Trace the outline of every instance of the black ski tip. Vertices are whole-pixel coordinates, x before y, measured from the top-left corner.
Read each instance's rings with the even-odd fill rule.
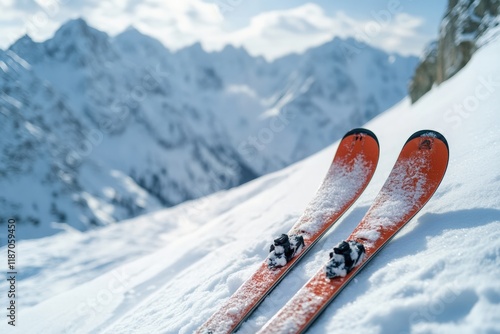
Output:
[[[351,130],[344,135],[342,139],[354,134],[363,134],[367,135],[371,137],[376,141],[377,145],[379,145],[379,143],[378,139],[375,134],[371,131],[367,129],[363,128],[356,128]]]
[[[412,140],[416,138],[424,136],[428,136],[439,139],[441,141],[446,145],[446,147],[448,150],[449,152],[449,148],[448,143],[445,137],[440,133],[436,131],[432,130],[421,130],[416,132],[405,142],[407,143]]]

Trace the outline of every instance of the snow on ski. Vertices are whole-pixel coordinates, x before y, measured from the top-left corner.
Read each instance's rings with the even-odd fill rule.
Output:
[[[274,317],[270,319],[258,333],[262,334],[279,333],[302,333],[307,329],[328,305],[360,270],[368,263],[427,202],[432,196],[438,187],[447,169],[449,154],[447,141],[440,133],[429,130],[423,130],[412,135],[405,144],[388,178],[367,213],[345,243],[339,244],[330,255],[331,259],[324,268],[320,269]],[[345,259],[342,254],[348,254]]]
[[[322,184],[303,214],[290,230],[288,234],[276,239],[271,247],[270,255],[251,277],[221,306],[219,310],[208,319],[196,332],[207,334],[231,333],[238,328],[292,268],[346,211],[355,201],[359,197],[370,181],[377,166],[379,155],[379,147],[377,138],[371,131],[364,129],[355,129],[350,131],[342,138],[332,163]]]

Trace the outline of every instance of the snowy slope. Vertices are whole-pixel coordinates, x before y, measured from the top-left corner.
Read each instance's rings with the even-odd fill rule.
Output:
[[[12,45],[6,52],[0,51],[0,127],[8,141],[0,142],[0,188],[7,189],[10,196],[0,195],[1,217],[15,214],[20,222],[19,238],[33,238],[53,234],[65,228],[75,228],[81,231],[97,226],[107,225],[235,186],[298,161],[327,146],[352,127],[359,126],[404,98],[406,85],[416,65],[417,58],[385,53],[357,41],[337,39],[299,55],[293,55],[268,63],[263,58],[250,56],[244,49],[229,46],[218,52],[205,52],[198,43],[172,54],[158,41],[131,27],[114,38],[91,27],[81,18],[64,23],[51,39],[38,43],[25,36]],[[32,184],[35,190],[26,195],[27,186]],[[344,53],[345,47],[355,51],[352,55]]]
[[[426,128],[435,129],[447,137],[451,153],[448,172],[433,199],[405,228],[357,277],[330,306],[311,329],[310,333],[354,331],[364,333],[500,333],[500,157],[497,152],[500,141],[500,93],[500,66],[497,61],[500,50],[500,40],[496,40],[478,51],[462,71],[411,106],[406,100],[365,125],[377,134],[381,147],[381,160],[372,182],[360,199],[346,215],[314,248],[266,300],[242,327],[239,333],[254,333],[326,262],[329,249],[343,238],[347,237],[366,211],[388,174],[405,140],[415,131]],[[189,333],[206,320],[238,287],[266,257],[268,246],[273,237],[289,229],[299,216],[321,181],[336,148],[334,144],[310,158],[237,188],[109,227],[84,233],[68,232],[47,238],[21,242],[19,246],[20,298],[18,331],[26,333]],[[2,322],[1,333],[15,333]],[[1,280],[0,291],[6,291],[6,282]]]

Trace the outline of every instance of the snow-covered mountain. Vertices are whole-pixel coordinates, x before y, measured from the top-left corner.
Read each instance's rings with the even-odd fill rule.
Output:
[[[96,225],[104,225],[239,185],[264,174],[280,169],[327,146],[349,129],[362,124],[404,97],[406,84],[416,64],[416,58],[388,54],[356,41],[337,39],[299,55],[291,55],[269,63],[262,58],[251,57],[245,50],[228,46],[219,52],[207,53],[197,44],[172,54],[160,42],[130,28],[114,38],[89,26],[83,19],[75,19],[64,24],[51,39],[38,44],[26,35],[5,51],[0,51],[0,127],[7,139],[0,142],[1,161],[0,178],[0,209],[4,223],[7,216],[16,216],[20,223],[20,239],[52,234],[67,227],[83,230]]]
[[[329,251],[337,242],[346,238],[364,215],[389,173],[406,139],[418,129],[435,129],[447,138],[450,149],[450,160],[447,173],[439,189],[427,205],[363,270],[327,309],[307,333],[351,332],[368,333],[500,333],[500,317],[500,160],[498,146],[500,139],[500,63],[500,38],[477,51],[467,65],[458,73],[413,104],[407,99],[365,125],[377,134],[381,148],[380,161],[372,181],[360,199],[269,296],[237,333],[254,333],[327,261]],[[334,144],[305,160],[236,188],[117,224],[88,232],[69,231],[42,239],[21,241],[18,245],[18,272],[19,312],[17,332],[32,333],[191,333],[219,307],[265,259],[272,239],[292,226],[312,197],[327,170],[337,146]],[[457,105],[467,106],[470,100],[476,101],[474,109],[455,109]],[[0,323],[2,333],[15,333],[5,322]],[[7,291],[7,281],[1,280],[0,291]],[[0,252],[5,259],[6,250],[4,246]]]

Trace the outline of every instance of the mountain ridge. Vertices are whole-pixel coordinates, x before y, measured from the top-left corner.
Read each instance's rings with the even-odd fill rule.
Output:
[[[37,155],[25,154],[20,149],[17,160],[24,173],[17,175],[19,183],[38,185],[29,199],[1,197],[0,207],[12,215],[24,212],[20,216],[22,235],[28,238],[56,233],[64,224],[80,230],[111,223],[239,185],[254,178],[284,167],[324,148],[349,129],[360,125],[407,95],[404,89],[416,63],[416,58],[390,55],[368,46],[350,58],[340,48],[355,41],[337,39],[299,55],[292,55],[268,62],[261,57],[253,57],[243,48],[228,46],[217,52],[205,52],[199,44],[172,53],[156,40],[133,28],[113,37],[91,27],[82,19],[75,19],[62,25],[52,38],[38,44],[26,35],[5,51],[7,67],[16,57],[27,65],[16,78],[3,75],[0,79],[1,88],[11,97],[0,99],[0,108],[11,108],[16,115],[33,114],[30,124],[8,125],[13,138],[21,131],[35,144],[44,138],[58,138],[37,148]],[[52,182],[43,182],[51,172],[51,166],[62,171],[49,178]],[[0,147],[4,159],[11,146],[4,142]],[[66,122],[55,123],[62,113],[70,115]],[[52,135],[57,131],[74,134],[67,138]],[[39,225],[30,227],[28,216],[37,218]],[[42,129],[39,140],[29,129]],[[21,101],[13,110],[9,98]],[[33,94],[32,88],[40,86],[43,93]],[[45,116],[53,120],[41,124]],[[59,154],[49,154],[49,146]],[[29,171],[29,166],[41,166]],[[0,176],[0,186],[6,181]],[[7,124],[15,120],[7,117]]]

